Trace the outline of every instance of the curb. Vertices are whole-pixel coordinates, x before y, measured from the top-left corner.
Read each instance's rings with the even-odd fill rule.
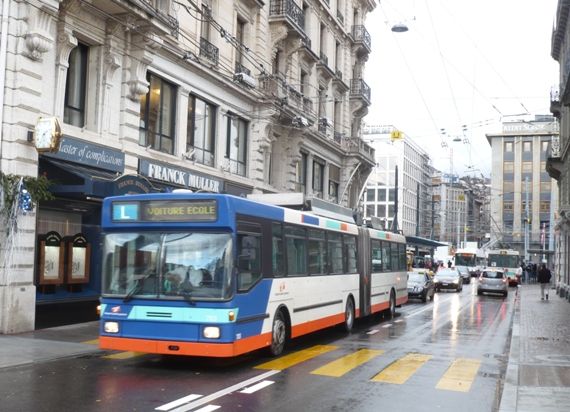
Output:
[[[515,412],[517,409],[518,387],[520,348],[520,302],[522,293],[519,288],[517,298],[515,298],[515,305],[511,338],[508,362],[504,384],[498,411],[501,412]]]

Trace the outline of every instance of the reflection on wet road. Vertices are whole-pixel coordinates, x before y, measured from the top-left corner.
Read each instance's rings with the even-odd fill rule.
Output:
[[[400,308],[395,320],[371,319],[358,322],[352,334],[346,335],[335,328],[293,341],[287,353],[274,360],[259,352],[231,361],[179,358],[120,353],[103,353],[73,360],[65,360],[19,368],[15,371],[0,371],[0,386],[14,388],[13,394],[6,397],[8,410],[98,410],[121,411],[125,410],[196,411],[360,411],[397,410],[492,411],[496,409],[506,365],[515,294],[513,288],[507,298],[475,295],[476,285],[474,281],[460,292],[437,293],[433,302],[423,303],[412,302]],[[25,398],[17,395],[16,388],[29,388]],[[65,388],[65,394],[52,388]]]

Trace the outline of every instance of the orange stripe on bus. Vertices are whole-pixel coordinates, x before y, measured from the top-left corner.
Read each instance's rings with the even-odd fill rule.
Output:
[[[99,337],[99,347],[102,349],[108,349],[139,352],[176,355],[199,356],[224,357],[231,357],[240,355],[264,347],[269,346],[271,342],[271,333],[266,333],[261,335],[251,337],[236,341],[232,343],[210,343],[196,342],[164,341],[115,337],[103,336]]]
[[[334,315],[316,320],[303,323],[292,327],[292,336],[293,338],[316,331],[322,329],[336,325],[344,322],[344,313]]]

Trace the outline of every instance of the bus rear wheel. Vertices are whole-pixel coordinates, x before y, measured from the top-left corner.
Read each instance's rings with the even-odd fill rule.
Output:
[[[390,295],[389,308],[389,312],[388,314],[390,319],[394,319],[396,312],[396,302],[394,290],[391,290]]]
[[[278,356],[282,354],[284,350],[287,340],[287,324],[283,312],[280,310],[275,313],[272,328],[272,336],[271,345],[269,349],[272,356]]]
[[[347,300],[345,310],[345,318],[343,326],[345,331],[348,333],[350,333],[354,325],[355,315],[355,305],[353,300],[352,297],[348,297]]]

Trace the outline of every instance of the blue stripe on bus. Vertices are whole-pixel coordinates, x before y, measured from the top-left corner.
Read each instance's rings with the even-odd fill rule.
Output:
[[[302,222],[305,223],[314,225],[319,226],[319,218],[313,216],[309,216],[304,214],[302,216]]]
[[[226,343],[261,334],[264,320],[267,316],[267,307],[272,283],[272,279],[264,279],[247,293],[236,294],[233,300],[229,302],[212,302],[196,301],[192,307],[189,302],[173,301],[144,301],[140,307],[142,301],[134,299],[127,304],[118,299],[116,303],[110,302],[101,304],[101,335],[112,336],[118,335],[104,333],[102,326],[105,320],[114,320],[120,322],[120,331],[119,336],[129,338],[171,340],[194,342],[213,342]],[[202,338],[201,330],[205,326],[215,325],[220,327],[221,337],[215,340]],[[229,322],[227,313],[231,310],[237,314],[236,321]],[[206,306],[224,306],[216,308]]]

